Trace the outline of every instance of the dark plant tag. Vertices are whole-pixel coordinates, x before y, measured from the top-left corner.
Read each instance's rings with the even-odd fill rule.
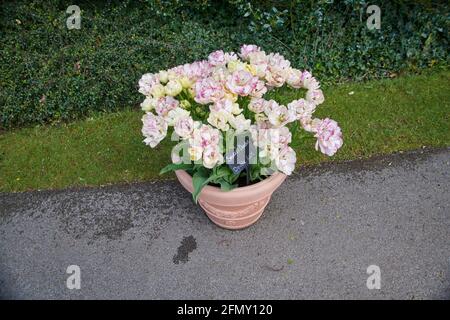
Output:
[[[237,142],[234,149],[226,153],[225,160],[227,164],[234,174],[240,174],[243,170],[248,169],[250,164],[256,163],[256,151],[254,145],[250,141],[249,136],[242,136],[237,138]]]

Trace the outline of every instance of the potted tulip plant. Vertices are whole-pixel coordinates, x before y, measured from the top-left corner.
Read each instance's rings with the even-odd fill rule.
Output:
[[[257,221],[270,199],[272,194],[295,168],[297,154],[289,145],[292,141],[308,135],[316,139],[315,148],[331,157],[343,144],[341,131],[336,122],[330,119],[317,119],[312,116],[316,108],[325,100],[319,83],[310,72],[296,69],[281,54],[264,52],[257,45],[242,45],[239,54],[219,50],[211,53],[206,60],[198,61],[153,73],[144,74],[139,81],[139,91],[146,96],[140,107],[144,110],[142,133],[145,138],[144,143],[153,148],[170,133],[172,140],[180,141],[172,151],[172,161],[160,173],[175,171],[177,178],[206,212],[209,218],[219,226],[230,229],[238,229],[246,227]],[[270,93],[285,85],[297,89],[306,89],[304,97],[283,105],[270,98]]]

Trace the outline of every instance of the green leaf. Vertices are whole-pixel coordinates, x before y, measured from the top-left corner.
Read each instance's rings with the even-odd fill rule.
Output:
[[[229,191],[236,187],[236,186],[231,183],[232,180],[236,180],[239,176],[232,173],[231,169],[224,165],[224,166],[215,167],[212,171],[200,166],[193,176],[193,185],[194,187],[193,198],[196,204],[202,188],[211,182],[221,185],[221,189],[225,191]],[[229,179],[231,175],[231,180]]]
[[[231,172],[227,175],[223,177],[224,180],[231,184],[234,184],[238,178],[239,178],[240,174],[235,174],[230,170]]]
[[[196,171],[200,169],[200,168],[204,168],[202,164],[196,163],[194,163],[193,168],[194,171]]]
[[[214,168],[214,173],[217,177],[221,177],[229,175],[231,173],[232,173],[231,169],[227,166],[225,165],[224,165]]]
[[[223,178],[218,181],[218,182],[220,185],[221,186],[221,190],[225,191],[229,191],[235,188],[236,186],[232,184],[231,184],[224,179]]]
[[[183,164],[185,163],[178,164],[172,163],[164,167],[160,172],[160,174],[164,174],[171,171],[180,170],[185,170],[192,169],[193,165],[191,164]]]
[[[259,165],[252,165],[250,168],[250,180],[253,181],[257,180],[261,180],[261,169]]]
[[[210,177],[207,169],[203,167],[201,167],[194,173],[193,178],[193,186],[194,190],[192,194],[194,202],[197,203],[198,197],[200,193],[203,188],[209,181],[208,181]]]

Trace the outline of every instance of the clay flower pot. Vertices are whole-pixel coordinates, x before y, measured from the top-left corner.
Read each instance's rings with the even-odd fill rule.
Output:
[[[286,178],[285,174],[278,172],[264,180],[255,184],[249,186],[237,188],[230,191],[222,191],[220,188],[208,185],[203,188],[198,198],[198,202],[212,221],[219,226],[228,229],[241,229],[249,226],[256,222],[262,214],[270,199],[272,194],[281,184]],[[175,172],[178,179],[185,189],[191,193],[193,192],[193,187],[192,178],[186,171],[178,170]]]

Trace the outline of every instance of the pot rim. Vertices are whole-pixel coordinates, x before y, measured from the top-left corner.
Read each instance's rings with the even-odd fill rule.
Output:
[[[217,187],[209,185],[209,184],[204,187],[202,191],[207,190],[213,192],[227,193],[227,194],[239,192],[244,191],[249,191],[264,186],[273,180],[277,179],[282,179],[281,183],[287,176],[283,173],[278,171],[263,180],[251,185],[242,187],[238,187],[229,191],[224,191]],[[184,170],[175,170],[176,174],[179,175],[178,174],[182,176],[188,177],[189,180],[192,181],[192,176],[191,176]]]

